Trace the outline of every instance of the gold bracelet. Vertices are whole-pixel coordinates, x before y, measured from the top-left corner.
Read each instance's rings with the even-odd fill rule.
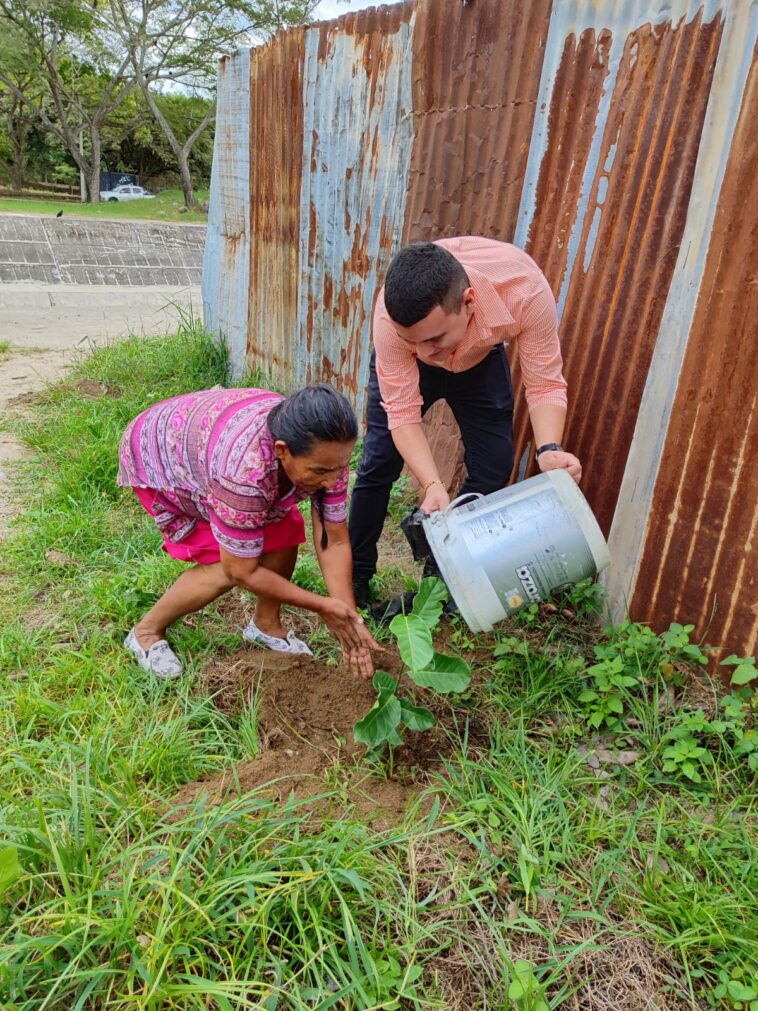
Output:
[[[439,479],[435,479],[426,484],[423,488],[423,492],[426,493],[432,485],[438,484],[444,487],[444,483]]]

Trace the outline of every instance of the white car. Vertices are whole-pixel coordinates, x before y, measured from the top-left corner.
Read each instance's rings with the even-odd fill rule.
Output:
[[[112,190],[100,191],[100,201],[114,202],[125,201],[137,199],[154,198],[154,195],[142,187],[128,184],[124,184],[114,187]]]

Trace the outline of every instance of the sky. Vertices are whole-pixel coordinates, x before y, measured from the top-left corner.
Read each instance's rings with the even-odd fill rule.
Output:
[[[313,16],[315,20],[325,20],[340,16],[352,11],[356,11],[368,7],[381,5],[381,3],[392,2],[392,0],[347,0],[323,0],[315,10]]]

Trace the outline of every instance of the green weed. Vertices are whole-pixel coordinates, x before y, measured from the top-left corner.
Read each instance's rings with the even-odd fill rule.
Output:
[[[509,997],[520,1011],[550,1011],[549,1006],[543,998],[544,994],[544,989],[540,984],[535,974],[533,965],[526,960],[518,959],[513,966],[513,977],[507,992]]]
[[[559,601],[560,606],[568,606],[574,613],[576,619],[593,621],[604,612],[605,600],[605,592],[603,587],[592,579],[588,578],[577,583],[566,592]]]
[[[749,1011],[758,1011],[758,975],[746,978],[742,970],[736,969],[731,973],[723,969],[718,974],[719,982],[712,992],[712,997],[717,1001],[726,1003],[727,1007]]]

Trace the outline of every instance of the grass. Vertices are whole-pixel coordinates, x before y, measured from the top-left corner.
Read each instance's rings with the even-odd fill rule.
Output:
[[[754,773],[720,702],[724,687],[700,680],[697,696],[689,686],[697,661],[686,631],[660,637],[629,623],[603,636],[591,619],[596,597],[585,586],[572,595],[575,619],[528,610],[495,635],[471,637],[459,619],[444,628],[445,647],[460,651],[475,668],[475,686],[454,706],[448,758],[397,828],[373,831],[350,809],[336,821],[293,800],[275,805],[260,792],[176,813],[170,803],[177,787],[257,752],[257,698],[234,720],[192,690],[192,675],[209,657],[237,647],[240,633],[214,605],[173,631],[173,642],[190,663],[190,677],[163,687],[132,666],[120,646],[125,632],[182,567],[159,551],[153,526],[130,496],[115,487],[117,441],[126,422],[151,401],[225,381],[225,356],[190,319],[175,337],[125,341],[84,358],[63,386],[49,390],[19,430],[34,455],[22,467],[26,506],[2,554],[0,654],[0,890],[8,873],[0,914],[0,1007],[21,1011],[56,1009],[397,1009],[628,1011],[750,1007],[737,997],[758,983],[758,816]],[[670,735],[689,728],[713,759],[703,764],[699,783],[663,766]],[[622,707],[598,728],[590,724],[598,702],[582,697],[598,680],[588,669],[619,666],[631,683],[602,689]],[[347,769],[333,768],[323,782],[323,794],[345,798]],[[311,554],[301,555],[296,579],[316,589],[322,584]],[[334,643],[321,631],[313,636],[321,657],[335,657]],[[101,382],[110,395],[93,399],[81,379]],[[752,725],[754,704],[745,696],[743,729]],[[407,585],[407,569],[379,579]],[[11,864],[14,851],[22,868],[17,880]]]
[[[197,210],[181,212],[184,202],[183,193],[178,189],[170,189],[162,192],[153,199],[149,199],[91,204],[68,201],[45,200],[30,198],[22,199],[0,198],[0,213],[7,212],[30,214],[55,215],[62,209],[65,216],[78,216],[114,219],[134,219],[185,222],[207,222],[207,214]],[[208,199],[208,190],[197,190],[196,195],[198,202]]]

